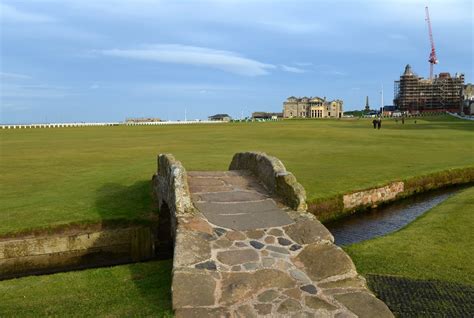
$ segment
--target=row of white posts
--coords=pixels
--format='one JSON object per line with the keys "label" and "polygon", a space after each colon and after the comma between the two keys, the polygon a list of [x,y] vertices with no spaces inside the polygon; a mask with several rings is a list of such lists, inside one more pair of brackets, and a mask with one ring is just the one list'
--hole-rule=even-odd
{"label": "row of white posts", "polygon": [[131,126],[154,125],[172,125],[181,124],[179,125],[188,124],[208,124],[225,123],[222,121],[164,121],[160,122],[129,122],[121,123],[117,122],[101,123],[60,123],[38,124],[22,124],[0,125],[0,129],[14,129],[37,128],[48,128],[71,127],[76,127],[99,126],[117,126],[122,125]]}
{"label": "row of white posts", "polygon": [[144,125],[173,125],[194,124],[208,124],[227,123],[224,121],[199,121],[195,120],[197,121],[171,121],[151,122],[131,122],[121,123],[121,124],[129,126]]}

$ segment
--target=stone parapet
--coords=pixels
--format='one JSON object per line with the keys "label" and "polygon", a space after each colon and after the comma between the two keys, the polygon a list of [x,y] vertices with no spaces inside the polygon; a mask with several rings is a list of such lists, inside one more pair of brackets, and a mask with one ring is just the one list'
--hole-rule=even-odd
{"label": "stone parapet", "polygon": [[[172,154],[159,154],[157,160],[157,172],[152,179],[152,184],[154,195],[160,210],[160,227],[161,235],[167,238],[161,240],[166,240],[169,248],[170,248],[176,236],[178,217],[193,213],[195,210],[190,197],[186,171],[180,161],[176,160]],[[163,233],[164,230],[169,233]]]}
{"label": "stone parapet", "polygon": [[293,209],[299,211],[306,211],[307,207],[306,200],[306,194],[305,190],[292,173],[287,171],[285,167],[281,161],[275,157],[267,155],[266,153],[260,152],[243,152],[235,154],[229,167],[229,170],[250,170],[265,186],[270,193],[275,195],[281,199],[286,204]]}
{"label": "stone parapet", "polygon": [[352,193],[344,195],[343,198],[344,209],[351,209],[362,206],[371,206],[375,205],[380,202],[383,202],[393,200],[400,194],[404,192],[404,182],[394,182],[382,187]]}
{"label": "stone parapet", "polygon": [[154,178],[153,186],[160,208],[165,201],[169,209],[174,211],[178,215],[183,215],[187,213],[191,213],[195,210],[190,197],[186,171],[180,162],[175,159],[173,155],[169,154],[160,154],[158,157],[158,170]]}

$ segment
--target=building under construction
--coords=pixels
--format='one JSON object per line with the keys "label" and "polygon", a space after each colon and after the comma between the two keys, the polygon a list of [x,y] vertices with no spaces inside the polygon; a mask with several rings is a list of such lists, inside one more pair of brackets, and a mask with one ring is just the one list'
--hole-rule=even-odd
{"label": "building under construction", "polygon": [[400,77],[400,81],[395,81],[394,94],[394,105],[402,111],[407,111],[411,113],[434,112],[445,112],[443,111],[459,112],[462,106],[463,98],[464,74],[457,74],[453,77],[448,73],[441,73],[431,79],[425,79],[416,75],[412,70],[410,65],[406,65],[404,73]]}

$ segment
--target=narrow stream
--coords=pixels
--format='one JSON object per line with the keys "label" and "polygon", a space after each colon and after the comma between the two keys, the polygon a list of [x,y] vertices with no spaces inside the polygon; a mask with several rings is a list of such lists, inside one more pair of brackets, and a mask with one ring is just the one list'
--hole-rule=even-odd
{"label": "narrow stream", "polygon": [[388,234],[397,230],[412,222],[416,218],[461,190],[470,186],[463,185],[431,191],[426,193],[416,195],[396,202],[346,217],[340,220],[325,225],[333,235],[335,239],[335,243],[340,246],[348,245]]}

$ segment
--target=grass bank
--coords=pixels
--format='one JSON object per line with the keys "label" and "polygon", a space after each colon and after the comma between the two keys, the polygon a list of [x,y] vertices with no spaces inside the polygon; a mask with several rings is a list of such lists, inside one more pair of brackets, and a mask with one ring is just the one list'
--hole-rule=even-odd
{"label": "grass bank", "polygon": [[34,276],[0,282],[0,317],[43,317],[47,316],[68,317],[144,317],[172,317],[171,302],[171,261],[155,261],[151,262],[134,264],[41,276]]}
{"label": "grass bank", "polygon": [[[414,177],[403,180],[398,179],[393,181],[404,181],[404,191],[398,194],[396,198],[391,201],[398,200],[415,194],[450,186],[462,184],[474,183],[474,167],[466,167],[468,168],[451,169]],[[317,216],[320,221],[324,223],[331,222],[351,214],[358,213],[368,209],[372,208],[371,204],[365,205],[361,205],[357,207],[349,209],[344,209],[343,195],[337,195],[332,197],[317,199],[309,203],[307,210]],[[390,203],[390,201],[382,201],[377,203],[378,206]],[[369,190],[371,189],[358,189],[349,193]]]}
{"label": "grass bank", "polygon": [[70,223],[93,223],[114,220],[136,220],[153,218],[154,207],[150,195],[150,179],[156,168],[156,155],[161,152],[173,153],[188,170],[226,170],[234,153],[242,151],[263,151],[280,158],[307,190],[309,202],[331,198],[353,190],[380,186],[397,179],[408,179],[453,168],[473,167],[474,161],[471,154],[474,147],[474,123],[444,116],[418,119],[416,124],[408,119],[404,125],[389,120],[385,121],[381,130],[372,130],[370,120],[296,120],[266,123],[237,123],[217,125],[137,126],[2,130],[0,134],[1,157],[0,168],[0,235],[37,228],[63,226]]}
{"label": "grass bank", "polygon": [[355,262],[358,272],[364,274],[396,275],[414,279],[432,279],[450,282],[474,285],[474,235],[472,230],[474,226],[474,187],[469,187],[431,210],[403,229],[387,236],[352,245],[344,248]]}

